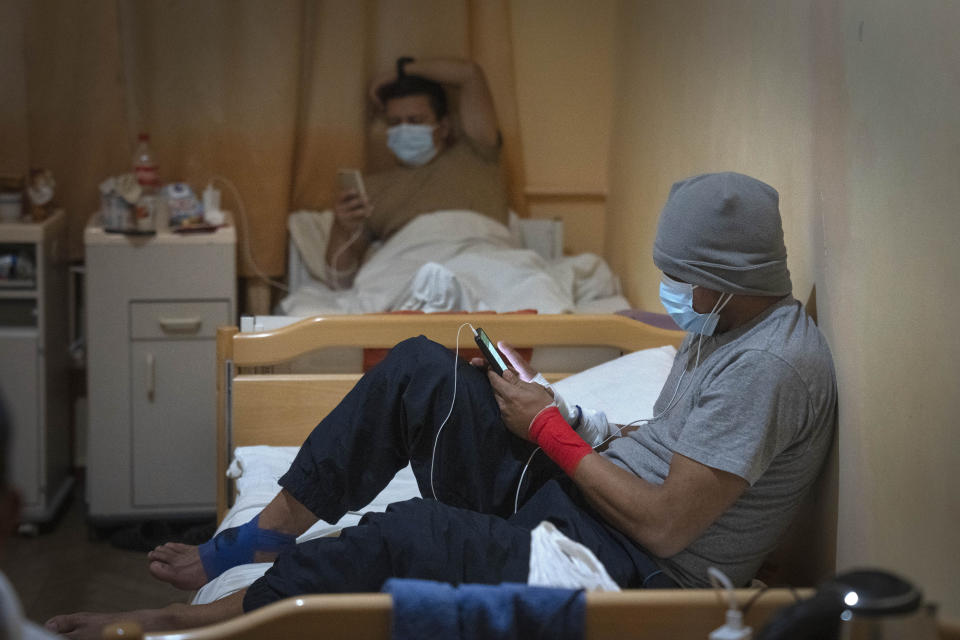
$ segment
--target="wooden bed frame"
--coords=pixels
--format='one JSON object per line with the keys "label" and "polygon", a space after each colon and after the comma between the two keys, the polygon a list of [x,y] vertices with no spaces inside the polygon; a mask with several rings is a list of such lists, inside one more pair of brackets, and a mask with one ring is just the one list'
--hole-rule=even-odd
{"label": "wooden bed frame", "polygon": [[[560,346],[609,346],[627,352],[670,344],[678,346],[684,333],[660,329],[617,315],[380,315],[317,317],[265,333],[240,333],[236,327],[220,328],[217,339],[218,441],[218,512],[221,519],[228,507],[232,489],[225,476],[230,453],[237,445],[299,445],[318,422],[356,382],[360,374],[295,374],[271,372],[273,367],[322,346],[355,346],[387,348],[410,336],[421,334],[453,348],[458,327],[465,322],[481,325],[496,339],[504,339],[519,347]],[[384,594],[311,595],[279,602],[234,620],[201,629],[145,636],[154,640],[179,640],[330,637],[389,638],[391,598]],[[630,590],[618,593],[587,593],[586,638],[702,639],[723,622],[725,606],[717,594],[709,590]],[[771,588],[762,594],[748,612],[746,621],[757,629],[777,610],[795,601],[797,591]],[[738,590],[739,603],[744,603],[756,590]],[[574,371],[544,372],[548,378],[559,379]],[[139,637],[134,629],[120,628],[125,638]],[[466,329],[461,335],[461,347],[472,342]]]}

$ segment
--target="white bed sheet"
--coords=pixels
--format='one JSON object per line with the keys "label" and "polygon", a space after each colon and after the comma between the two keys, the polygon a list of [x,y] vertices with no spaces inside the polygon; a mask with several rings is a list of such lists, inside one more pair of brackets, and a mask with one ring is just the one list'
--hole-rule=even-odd
{"label": "white bed sheet", "polygon": [[[571,376],[552,385],[567,401],[586,407],[605,411],[611,422],[623,424],[652,416],[653,407],[671,367],[676,351],[671,345],[631,353]],[[237,497],[217,531],[245,523],[260,511],[280,490],[277,481],[289,467],[298,449],[294,447],[251,446],[237,448],[227,475],[236,479]],[[385,510],[388,504],[420,495],[412,470],[408,466],[399,472],[383,491],[363,510],[346,514],[340,521],[332,524],[320,521],[298,538],[298,542],[333,533],[358,522],[363,512]],[[268,562],[233,567],[200,589],[193,600],[194,605],[208,603],[244,588],[261,576],[271,566]]]}
{"label": "white bed sheet", "polygon": [[601,257],[588,253],[547,260],[534,250],[524,248],[518,232],[473,211],[441,211],[420,215],[374,251],[367,254],[350,290],[334,291],[325,285],[325,249],[332,221],[332,212],[297,211],[287,220],[293,246],[302,255],[309,277],[290,278],[298,284],[279,304],[281,314],[300,317],[328,314],[366,313],[399,310],[444,311],[456,310],[475,311],[492,310],[502,312],[533,308],[541,313],[610,312],[630,307],[621,293],[619,281]]}

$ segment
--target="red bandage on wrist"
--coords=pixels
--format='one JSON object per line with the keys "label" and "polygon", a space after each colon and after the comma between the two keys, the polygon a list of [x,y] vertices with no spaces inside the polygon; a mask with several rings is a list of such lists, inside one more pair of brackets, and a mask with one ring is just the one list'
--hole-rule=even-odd
{"label": "red bandage on wrist", "polygon": [[593,452],[592,447],[580,437],[568,423],[563,418],[557,407],[551,406],[546,408],[536,415],[531,423],[529,431],[530,438],[566,473],[572,476],[580,461],[587,455]]}

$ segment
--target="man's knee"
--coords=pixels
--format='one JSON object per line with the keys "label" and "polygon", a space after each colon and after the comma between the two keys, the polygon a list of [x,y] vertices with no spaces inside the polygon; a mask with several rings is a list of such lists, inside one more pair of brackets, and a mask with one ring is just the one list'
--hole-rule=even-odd
{"label": "man's knee", "polygon": [[392,348],[388,354],[387,358],[395,362],[399,362],[408,365],[443,363],[448,365],[451,363],[452,355],[451,351],[442,345],[427,338],[422,335],[403,340]]}

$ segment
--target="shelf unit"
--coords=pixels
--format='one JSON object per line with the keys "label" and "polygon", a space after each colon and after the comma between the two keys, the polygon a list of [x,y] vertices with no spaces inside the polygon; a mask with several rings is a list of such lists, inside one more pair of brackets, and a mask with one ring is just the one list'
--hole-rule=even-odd
{"label": "shelf unit", "polygon": [[23,502],[22,521],[28,525],[50,522],[69,494],[74,481],[71,473],[68,386],[68,364],[66,222],[65,212],[58,210],[41,223],[0,223],[0,256],[7,260],[13,255],[20,261],[20,273],[25,262],[32,266],[32,277],[12,278],[9,270],[1,272],[8,277],[0,278],[0,390],[12,428],[10,463],[11,480],[20,491]]}

